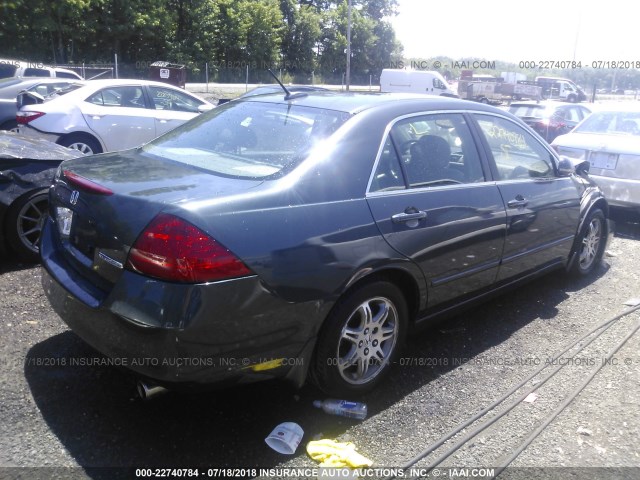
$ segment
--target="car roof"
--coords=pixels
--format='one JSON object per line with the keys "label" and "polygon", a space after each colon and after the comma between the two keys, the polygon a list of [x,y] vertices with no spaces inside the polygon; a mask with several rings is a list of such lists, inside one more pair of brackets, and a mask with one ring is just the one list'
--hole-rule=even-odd
{"label": "car roof", "polygon": [[292,104],[337,111],[353,114],[372,108],[388,106],[397,106],[402,104],[420,106],[425,109],[432,110],[473,110],[506,113],[496,108],[475,102],[453,98],[433,95],[402,93],[358,92],[310,92],[294,96],[288,100],[284,100],[284,92],[273,94],[251,96],[237,99],[237,101],[248,102],[281,103],[287,102]]}
{"label": "car roof", "polygon": [[[267,84],[263,85],[260,85],[246,92],[242,96],[260,95],[264,94],[275,93],[283,91],[281,86],[277,84]],[[310,85],[284,85],[290,92],[300,92],[323,91],[330,91],[329,89],[322,87]]]}
{"label": "car roof", "polygon": [[510,107],[529,106],[537,106],[546,108],[550,108],[566,106],[585,106],[585,105],[568,102],[560,102],[558,101],[549,100],[545,101],[525,101],[511,102]]}
{"label": "car roof", "polygon": [[87,86],[101,87],[108,86],[133,85],[144,85],[159,86],[182,90],[180,88],[170,84],[151,80],[131,79],[97,79],[93,80],[89,80],[87,83]]}
{"label": "car roof", "polygon": [[[97,79],[82,82],[83,86],[66,94],[63,98],[72,99],[84,96],[88,92],[92,92],[98,89],[113,86],[143,86],[141,85],[154,86],[168,88],[184,92],[189,95],[195,97],[204,102],[210,104],[210,102],[197,94],[166,83],[148,80],[132,79]],[[59,97],[54,100],[63,97]]]}

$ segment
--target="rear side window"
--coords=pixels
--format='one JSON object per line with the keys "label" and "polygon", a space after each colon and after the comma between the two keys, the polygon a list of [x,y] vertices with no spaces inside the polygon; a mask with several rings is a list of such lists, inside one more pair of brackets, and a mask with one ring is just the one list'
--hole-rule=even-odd
{"label": "rear side window", "polygon": [[436,187],[445,185],[483,182],[485,178],[479,156],[468,126],[462,114],[431,114],[417,116],[399,121],[394,125],[386,142],[373,177],[370,191],[378,191],[402,188]]}
{"label": "rear side window", "polygon": [[86,101],[93,104],[110,107],[141,108],[145,108],[144,96],[142,88],[138,86],[122,86],[120,87],[112,87],[103,89],[97,92],[87,99]]}
{"label": "rear side window", "polygon": [[542,178],[554,177],[552,154],[532,135],[522,127],[502,117],[476,114],[477,121],[488,143],[495,162],[500,180]]}

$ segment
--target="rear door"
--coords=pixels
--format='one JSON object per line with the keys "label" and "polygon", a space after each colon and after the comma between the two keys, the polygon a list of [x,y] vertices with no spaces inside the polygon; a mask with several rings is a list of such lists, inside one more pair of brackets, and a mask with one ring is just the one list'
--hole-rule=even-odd
{"label": "rear door", "polygon": [[115,86],[103,88],[90,96],[82,106],[83,115],[87,124],[104,142],[107,151],[120,150],[136,147],[156,137],[154,110],[148,108],[142,86],[136,85],[129,86]]}
{"label": "rear door", "polygon": [[[428,282],[428,307],[432,307],[457,297],[491,285],[495,280],[504,243],[506,215],[500,192],[495,184],[489,181],[487,173],[464,114],[460,113],[422,114],[400,119],[393,126],[385,141],[370,183],[367,200],[377,225],[385,239],[394,249],[415,261],[421,268]],[[448,158],[438,168],[440,173],[436,175],[432,167],[429,154],[424,155],[417,146],[422,143],[448,145]]]}
{"label": "rear door", "polygon": [[498,115],[478,113],[474,115],[492,158],[493,176],[498,180],[497,186],[507,208],[507,233],[502,262],[498,276],[499,281],[525,274],[544,265],[552,265],[566,261],[573,243],[579,219],[580,199],[578,188],[572,177],[557,177],[554,157],[550,150],[532,134],[514,121]]}

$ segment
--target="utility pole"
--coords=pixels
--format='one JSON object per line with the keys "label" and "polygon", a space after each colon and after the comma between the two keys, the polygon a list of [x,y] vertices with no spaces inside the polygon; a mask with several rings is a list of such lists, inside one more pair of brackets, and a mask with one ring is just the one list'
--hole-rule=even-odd
{"label": "utility pole", "polygon": [[347,48],[346,55],[347,55],[346,62],[346,91],[349,91],[350,83],[350,78],[351,56],[351,34],[352,12],[352,0],[348,0],[348,14],[347,37]]}

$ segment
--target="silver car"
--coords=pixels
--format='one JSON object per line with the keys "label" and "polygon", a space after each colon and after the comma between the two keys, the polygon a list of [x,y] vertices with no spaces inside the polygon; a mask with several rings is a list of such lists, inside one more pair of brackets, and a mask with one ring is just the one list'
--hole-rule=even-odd
{"label": "silver car", "polygon": [[631,108],[617,106],[614,108],[608,107],[591,115],[576,127],[572,132],[557,137],[552,144],[559,154],[572,158],[588,160],[590,164],[589,176],[599,185],[611,205],[615,206],[640,210],[640,107],[635,106]]}

